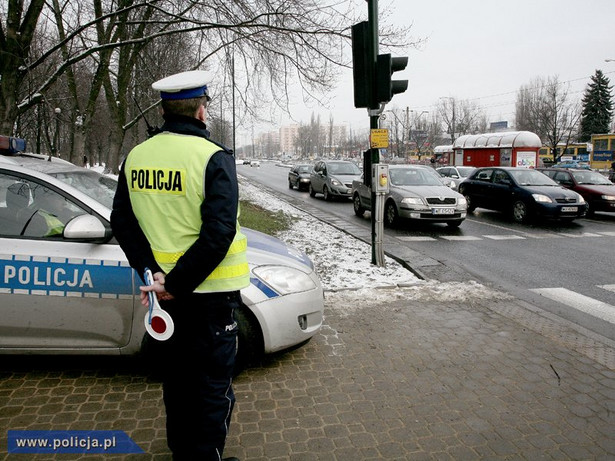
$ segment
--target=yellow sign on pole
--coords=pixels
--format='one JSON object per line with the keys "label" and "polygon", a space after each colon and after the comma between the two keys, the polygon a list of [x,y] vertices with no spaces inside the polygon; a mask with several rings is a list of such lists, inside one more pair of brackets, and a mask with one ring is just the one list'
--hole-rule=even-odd
{"label": "yellow sign on pole", "polygon": [[370,129],[370,148],[388,148],[389,144],[388,129]]}

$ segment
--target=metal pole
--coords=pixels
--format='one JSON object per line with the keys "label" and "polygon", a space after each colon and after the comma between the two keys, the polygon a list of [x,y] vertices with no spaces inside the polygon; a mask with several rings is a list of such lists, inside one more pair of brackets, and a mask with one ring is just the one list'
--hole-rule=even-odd
{"label": "metal pole", "polygon": [[[371,216],[372,264],[383,266],[384,262],[382,247],[383,221],[383,207],[378,205],[377,194],[374,192],[375,186],[372,181],[371,188],[371,201],[373,205]],[[372,43],[371,56],[373,63],[373,69],[376,69],[377,56],[379,51],[378,42],[378,4],[377,0],[368,0],[368,23],[371,30]],[[379,104],[376,100],[376,82],[374,81],[372,87],[372,94],[370,108],[370,129],[379,129],[379,116],[373,113],[379,109]],[[370,151],[372,170],[379,162],[379,149],[371,147]],[[371,170],[363,174],[372,175]]]}

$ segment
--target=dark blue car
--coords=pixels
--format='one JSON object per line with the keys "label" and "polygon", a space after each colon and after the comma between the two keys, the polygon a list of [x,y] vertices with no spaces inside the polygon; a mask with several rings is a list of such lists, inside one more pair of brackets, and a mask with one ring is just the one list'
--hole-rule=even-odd
{"label": "dark blue car", "polygon": [[560,219],[569,221],[584,216],[587,210],[587,204],[581,195],[575,192],[564,188],[548,177],[538,171],[532,169],[508,167],[486,167],[477,169],[470,177],[460,184],[459,192],[466,197],[469,213],[478,207],[509,213],[515,222],[525,222],[532,218]]}

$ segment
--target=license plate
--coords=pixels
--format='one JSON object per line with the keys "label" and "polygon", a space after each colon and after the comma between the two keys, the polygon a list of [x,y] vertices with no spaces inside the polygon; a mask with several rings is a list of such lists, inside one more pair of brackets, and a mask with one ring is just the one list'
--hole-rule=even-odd
{"label": "license plate", "polygon": [[576,212],[578,211],[578,207],[562,207],[561,211],[564,212]]}
{"label": "license plate", "polygon": [[432,210],[432,214],[437,215],[447,215],[454,214],[455,210],[454,208],[433,208]]}

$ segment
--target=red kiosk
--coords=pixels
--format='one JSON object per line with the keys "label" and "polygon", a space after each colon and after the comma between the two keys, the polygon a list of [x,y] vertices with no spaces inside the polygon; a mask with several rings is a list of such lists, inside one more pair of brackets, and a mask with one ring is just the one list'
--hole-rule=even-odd
{"label": "red kiosk", "polygon": [[458,165],[479,167],[496,166],[508,166],[530,168],[536,168],[539,164],[539,151],[542,146],[541,140],[535,133],[527,131],[517,131],[515,132],[503,132],[472,135],[464,135],[455,140],[453,147],[454,152],[453,159],[453,164]]}

